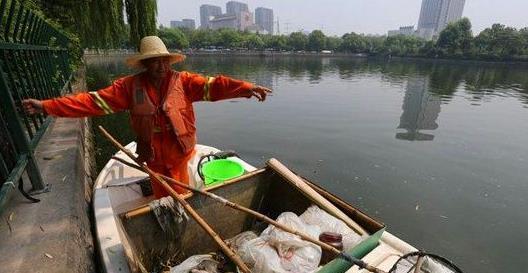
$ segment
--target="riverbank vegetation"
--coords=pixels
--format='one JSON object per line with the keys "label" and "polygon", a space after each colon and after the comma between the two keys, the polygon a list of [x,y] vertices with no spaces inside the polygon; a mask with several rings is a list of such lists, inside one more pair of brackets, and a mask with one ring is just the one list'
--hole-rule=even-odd
{"label": "riverbank vegetation", "polygon": [[414,57],[493,60],[528,60],[528,28],[517,29],[500,24],[495,24],[476,35],[473,35],[470,19],[465,18],[450,24],[433,40],[429,41],[413,36],[400,35],[387,37],[359,34],[352,32],[339,36],[326,36],[321,30],[315,30],[310,33],[294,32],[288,35],[264,35],[247,32],[241,32],[231,29],[209,30],[200,29],[196,30],[191,30],[183,28],[167,28],[161,27],[158,31],[159,35],[167,44],[170,48],[183,49],[213,49],[222,48],[227,49],[270,50],[274,51],[319,52],[326,50],[334,52],[353,53],[361,53],[373,56],[391,56]]}
{"label": "riverbank vegetation", "polygon": [[77,37],[82,48],[96,48],[100,49],[111,48],[130,47],[130,45],[137,45],[141,37],[156,34],[157,0],[78,0],[74,1],[68,0],[27,0],[24,4],[33,9],[43,14],[47,19],[67,32]]}

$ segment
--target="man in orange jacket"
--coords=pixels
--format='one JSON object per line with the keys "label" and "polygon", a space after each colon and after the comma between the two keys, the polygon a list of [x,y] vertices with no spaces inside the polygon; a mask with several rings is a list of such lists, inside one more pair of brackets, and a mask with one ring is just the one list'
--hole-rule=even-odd
{"label": "man in orange jacket", "polygon": [[[143,72],[116,80],[112,85],[96,92],[80,93],[70,96],[41,101],[33,99],[24,100],[23,105],[26,111],[31,114],[44,112],[52,116],[67,117],[82,117],[109,114],[126,110],[130,111],[130,120],[137,139],[137,152],[140,159],[145,162],[153,170],[188,184],[189,178],[187,164],[194,154],[196,138],[195,118],[192,103],[198,101],[214,101],[242,97],[254,97],[263,102],[271,89],[223,76],[207,77],[183,71],[177,72],[171,69],[171,64],[182,61],[186,58],[182,54],[169,53],[161,40],[155,36],[146,36],[141,41],[139,54],[127,60],[127,65],[145,70]],[[152,183],[153,191],[157,198],[168,195],[166,191],[156,183]],[[186,192],[181,187],[173,186],[180,193]]]}

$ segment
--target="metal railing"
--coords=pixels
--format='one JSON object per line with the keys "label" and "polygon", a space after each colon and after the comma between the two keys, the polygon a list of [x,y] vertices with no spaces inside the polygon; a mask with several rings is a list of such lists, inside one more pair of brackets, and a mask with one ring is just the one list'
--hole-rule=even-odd
{"label": "metal railing", "polygon": [[70,66],[70,57],[68,51],[68,47],[71,43],[70,39],[47,22],[41,16],[24,6],[24,4],[15,0],[0,0],[0,214],[14,189],[21,184],[24,171],[32,184],[32,192],[41,192],[46,190],[33,152],[52,119],[42,114],[29,116],[24,112],[21,103],[23,99],[29,98],[44,99],[58,96],[67,91],[71,91],[70,81],[72,73]]}

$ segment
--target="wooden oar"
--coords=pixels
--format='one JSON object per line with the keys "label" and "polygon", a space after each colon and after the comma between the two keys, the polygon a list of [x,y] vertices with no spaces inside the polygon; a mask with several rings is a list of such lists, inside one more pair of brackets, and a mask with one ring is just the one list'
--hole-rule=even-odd
{"label": "wooden oar", "polygon": [[221,238],[208,224],[188,203],[188,202],[179,195],[160,175],[153,171],[137,159],[136,156],[122,145],[100,125],[99,127],[100,130],[107,139],[111,141],[113,145],[123,152],[137,164],[143,171],[147,173],[169,193],[172,197],[178,201],[191,216],[221,248],[224,253],[231,259],[242,272],[246,273],[250,273],[251,271],[238,255],[231,249],[228,246]]}
{"label": "wooden oar", "polygon": [[[310,236],[295,230],[268,217],[258,212],[235,203],[213,193],[192,187],[186,184],[180,182],[170,177],[160,174],[156,174],[164,179],[176,185],[194,192],[208,197],[224,205],[251,215],[262,221],[272,225],[284,231],[298,236],[302,239],[310,242],[319,246],[323,249],[329,251],[358,266],[372,272],[379,273],[384,273],[386,272],[369,265],[362,261],[346,253],[341,251],[330,245],[313,238]],[[142,168],[136,165],[117,157],[112,157],[116,160],[128,166],[142,171]]]}
{"label": "wooden oar", "polygon": [[292,185],[296,187],[314,202],[321,207],[326,211],[344,222],[348,226],[355,231],[361,235],[368,234],[361,226],[353,221],[346,215],[326,199],[323,197],[308,185],[298,176],[290,170],[275,158],[271,158],[266,164],[285,178]]}

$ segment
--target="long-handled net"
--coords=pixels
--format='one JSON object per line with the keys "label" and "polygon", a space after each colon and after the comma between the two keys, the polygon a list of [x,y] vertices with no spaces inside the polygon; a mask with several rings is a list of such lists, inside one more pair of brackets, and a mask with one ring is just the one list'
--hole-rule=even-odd
{"label": "long-handled net", "polygon": [[461,269],[460,269],[452,262],[445,258],[438,255],[433,254],[419,251],[406,254],[399,258],[398,260],[389,271],[389,273],[462,273]]}

